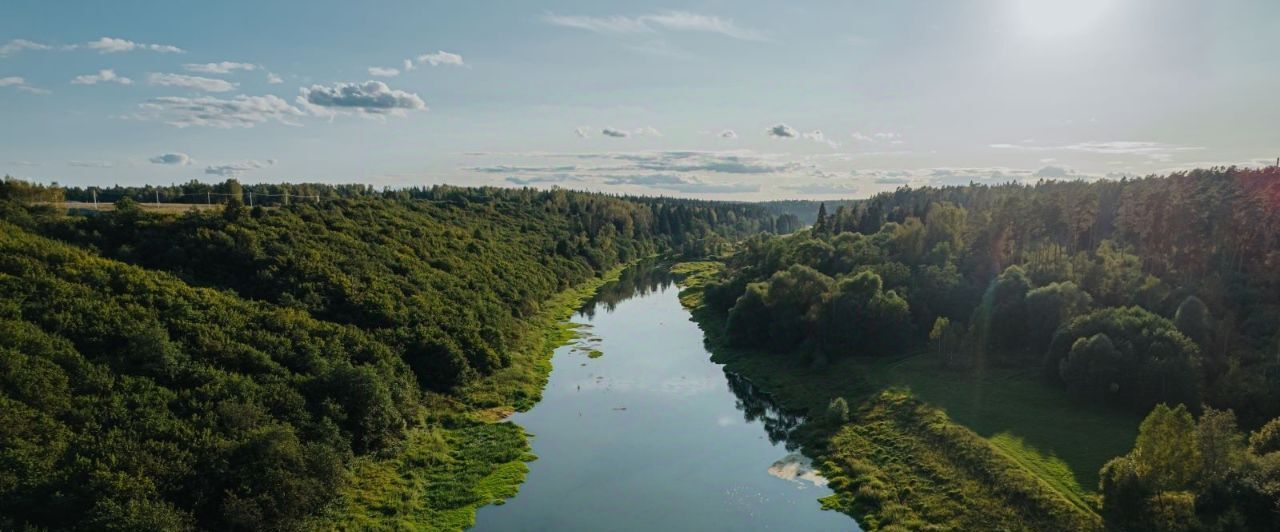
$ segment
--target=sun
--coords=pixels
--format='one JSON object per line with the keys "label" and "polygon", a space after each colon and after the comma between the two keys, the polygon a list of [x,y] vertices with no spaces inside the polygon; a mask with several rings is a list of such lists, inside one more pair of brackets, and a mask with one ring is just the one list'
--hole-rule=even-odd
{"label": "sun", "polygon": [[1022,31],[1030,35],[1046,38],[1060,38],[1073,36],[1085,33],[1097,26],[1111,7],[1115,0],[1013,0],[1015,16]]}

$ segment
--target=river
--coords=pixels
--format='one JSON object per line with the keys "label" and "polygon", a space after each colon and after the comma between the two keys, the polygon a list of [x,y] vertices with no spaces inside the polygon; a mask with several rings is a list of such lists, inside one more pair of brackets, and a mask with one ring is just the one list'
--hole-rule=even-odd
{"label": "river", "polygon": [[855,522],[844,514],[821,510],[817,499],[831,493],[824,480],[810,469],[805,458],[786,446],[786,435],[801,420],[780,410],[748,382],[710,361],[701,331],[678,302],[678,290],[664,270],[650,266],[629,269],[619,281],[605,286],[572,320],[582,324],[580,339],[555,351],[551,375],[542,400],[528,412],[516,414],[511,420],[533,435],[532,450],[538,457],[516,496],[505,503],[479,509],[475,531],[768,530],[804,531],[859,530]]}

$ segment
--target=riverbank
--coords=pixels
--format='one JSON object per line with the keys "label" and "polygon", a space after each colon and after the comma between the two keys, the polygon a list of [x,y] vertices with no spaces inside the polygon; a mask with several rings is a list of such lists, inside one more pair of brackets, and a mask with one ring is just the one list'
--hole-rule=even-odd
{"label": "riverbank", "polygon": [[[827,475],[836,494],[823,503],[854,517],[867,529],[918,529],[929,525],[942,529],[1010,529],[1067,530],[1096,529],[1103,526],[1074,470],[1053,452],[1029,444],[1019,423],[1040,406],[1038,421],[1070,411],[1072,427],[1084,418],[1104,425],[1101,444],[1086,444],[1089,456],[1107,454],[1117,441],[1129,446],[1134,423],[1081,411],[1038,392],[1044,387],[984,386],[968,377],[930,386],[918,373],[899,369],[906,362],[922,357],[900,357],[891,361],[843,359],[818,368],[790,356],[726,349],[721,334],[725,317],[714,315],[701,306],[702,287],[721,267],[713,261],[673,266],[684,289],[680,299],[703,330],[714,360],[769,391],[785,407],[805,410],[815,422],[806,423],[795,435]],[[843,397],[852,406],[848,424],[826,420],[827,406],[835,397]],[[981,395],[1009,399],[1020,392],[1033,399],[1032,405],[988,400]],[[1093,459],[1075,456],[1077,469],[1087,468]],[[947,414],[960,411],[968,423],[960,423]],[[1072,442],[1089,436],[1076,433]]]}
{"label": "riverbank", "polygon": [[506,499],[515,496],[528,471],[527,462],[537,458],[529,452],[528,436],[522,428],[506,420],[514,412],[527,410],[539,401],[550,374],[552,351],[576,338],[576,327],[567,320],[603,286],[616,279],[632,262],[615,268],[579,286],[564,291],[547,301],[529,323],[543,334],[530,336],[529,344],[511,353],[511,365],[469,386],[457,398],[428,393],[434,415],[411,433],[400,448],[381,457],[356,460],[335,504],[306,528],[320,530],[460,530],[474,526],[476,509],[487,504],[502,504]]}

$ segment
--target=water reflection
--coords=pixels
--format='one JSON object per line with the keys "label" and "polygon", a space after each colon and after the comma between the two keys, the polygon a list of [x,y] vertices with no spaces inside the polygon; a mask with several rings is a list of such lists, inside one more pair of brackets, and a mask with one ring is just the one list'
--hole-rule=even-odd
{"label": "water reflection", "polygon": [[594,319],[598,308],[602,307],[607,313],[612,313],[619,303],[629,299],[646,296],[652,293],[667,289],[675,282],[666,265],[651,260],[642,262],[621,272],[619,279],[600,288],[592,299],[587,301],[580,310],[580,314],[588,319]]}
{"label": "water reflection", "polygon": [[740,375],[725,370],[725,375],[730,389],[736,397],[736,407],[743,412],[746,422],[760,421],[765,429],[770,442],[774,444],[785,442],[787,450],[792,451],[797,449],[799,445],[788,439],[792,432],[804,422],[804,416],[797,413],[786,411],[779,406],[770,394],[759,389],[751,381]]}

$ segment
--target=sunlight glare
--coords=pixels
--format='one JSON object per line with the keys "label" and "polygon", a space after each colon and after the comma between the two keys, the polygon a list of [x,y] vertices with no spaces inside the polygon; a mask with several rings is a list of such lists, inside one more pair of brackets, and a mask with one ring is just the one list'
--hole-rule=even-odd
{"label": "sunlight glare", "polygon": [[1115,0],[1014,0],[1016,17],[1022,31],[1030,35],[1045,38],[1059,38],[1083,33],[1095,27]]}

